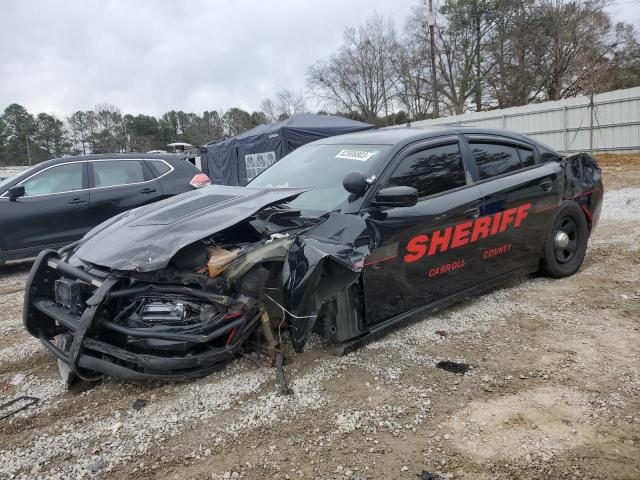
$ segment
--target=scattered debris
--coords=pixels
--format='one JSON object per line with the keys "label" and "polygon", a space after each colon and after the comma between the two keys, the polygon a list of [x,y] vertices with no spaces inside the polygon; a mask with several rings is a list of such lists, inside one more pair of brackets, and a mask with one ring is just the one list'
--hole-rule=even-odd
{"label": "scattered debris", "polygon": [[36,397],[26,396],[21,396],[12,400],[0,405],[0,414],[6,409],[20,402],[24,403],[20,406],[16,407],[10,412],[0,416],[0,420],[3,420],[37,403],[40,399]]}
{"label": "scattered debris", "polygon": [[448,333],[446,331],[442,330],[436,330],[435,333],[440,336],[443,337],[447,337],[448,335]]}
{"label": "scattered debris", "polygon": [[18,386],[19,384],[23,382],[27,375],[23,374],[16,374],[11,380],[3,385],[3,391],[5,391],[11,388],[12,387]]}
{"label": "scattered debris", "polygon": [[98,461],[90,465],[90,467],[91,473],[95,474],[99,473],[103,466],[103,462],[102,461]]}
{"label": "scattered debris", "polygon": [[122,422],[116,422],[111,428],[111,432],[114,436],[117,432],[122,426],[123,425]]}
{"label": "scattered debris", "polygon": [[148,403],[148,401],[144,399],[136,399],[133,404],[132,407],[135,411],[138,411],[145,407]]}
{"label": "scattered debris", "polygon": [[276,381],[278,388],[279,393],[283,395],[289,395],[293,393],[293,391],[288,384],[286,378],[285,373],[283,367],[284,360],[284,356],[282,352],[278,351],[276,354]]}
{"label": "scattered debris", "polygon": [[420,479],[421,480],[439,480],[441,477],[437,475],[431,473],[426,470],[423,470],[421,474],[417,474],[417,475]]}
{"label": "scattered debris", "polygon": [[436,364],[436,367],[452,373],[456,373],[463,374],[470,370],[470,366],[468,364],[448,361],[441,361]]}

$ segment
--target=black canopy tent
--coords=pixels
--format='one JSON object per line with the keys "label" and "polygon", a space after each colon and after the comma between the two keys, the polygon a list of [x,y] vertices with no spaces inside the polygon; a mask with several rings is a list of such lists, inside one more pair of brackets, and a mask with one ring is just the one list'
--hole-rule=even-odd
{"label": "black canopy tent", "polygon": [[376,126],[336,116],[306,114],[300,114],[272,125],[261,125],[235,136],[206,146],[206,162],[202,162],[203,169],[214,184],[235,185],[244,185],[263,170],[300,146],[319,139],[337,135],[371,129]]}

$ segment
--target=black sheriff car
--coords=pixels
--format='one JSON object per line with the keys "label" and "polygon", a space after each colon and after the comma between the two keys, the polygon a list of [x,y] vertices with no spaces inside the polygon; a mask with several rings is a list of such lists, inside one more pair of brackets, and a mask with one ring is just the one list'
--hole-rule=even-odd
{"label": "black sheriff car", "polygon": [[580,154],[565,158],[542,144],[512,132],[474,128],[402,128],[344,135],[320,140],[301,147],[260,174],[246,187],[210,186],[120,214],[90,231],[82,240],[61,249],[43,251],[32,268],[26,292],[23,325],[57,357],[67,376],[93,380],[105,375],[134,379],[201,376],[221,367],[241,351],[262,351],[278,363],[280,335],[274,335],[275,327],[287,332],[294,349],[301,350],[310,334],[317,331],[345,353],[408,319],[486,290],[511,278],[537,272],[556,278],[574,274],[582,264],[590,233],[597,224],[603,196],[600,168],[590,155]]}

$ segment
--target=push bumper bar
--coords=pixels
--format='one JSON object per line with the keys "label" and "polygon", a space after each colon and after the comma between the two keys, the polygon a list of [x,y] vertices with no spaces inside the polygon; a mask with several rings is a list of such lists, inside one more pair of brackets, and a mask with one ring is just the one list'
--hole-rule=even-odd
{"label": "push bumper bar", "polygon": [[[202,376],[224,367],[235,355],[238,348],[259,322],[258,316],[248,317],[246,313],[225,323],[205,334],[159,331],[146,328],[136,329],[115,323],[103,316],[97,322],[96,315],[112,293],[118,297],[116,287],[119,280],[113,277],[100,278],[60,260],[56,251],[46,250],[37,257],[27,281],[23,317],[24,327],[61,361],[68,365],[75,374],[86,380],[97,380],[102,374],[133,380],[192,378]],[[189,341],[201,346],[196,353],[188,352],[163,351],[160,355],[144,353],[99,340],[95,332],[107,332],[132,337],[141,337],[151,339]],[[81,315],[75,315],[55,302],[54,281],[62,277],[90,285],[93,290]],[[224,346],[214,347],[210,342],[226,335],[229,339]],[[62,348],[52,340],[58,335],[67,335],[66,345]],[[206,292],[197,292],[202,296],[207,296]]]}

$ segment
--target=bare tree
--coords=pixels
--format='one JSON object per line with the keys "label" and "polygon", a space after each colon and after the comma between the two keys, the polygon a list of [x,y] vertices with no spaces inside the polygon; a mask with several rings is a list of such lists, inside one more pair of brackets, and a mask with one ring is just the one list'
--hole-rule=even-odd
{"label": "bare tree", "polygon": [[363,119],[371,121],[376,119],[379,114],[383,113],[387,116],[392,99],[395,81],[392,57],[395,51],[397,43],[395,31],[390,23],[385,21],[380,15],[375,14],[358,28],[346,28],[343,35],[343,44],[339,50],[327,60],[318,62],[308,70],[308,84],[321,100],[353,113],[361,115]]}
{"label": "bare tree", "polygon": [[424,33],[424,27],[418,19],[416,23],[415,17],[411,17],[407,25],[407,34],[405,39],[398,44],[392,63],[396,80],[395,85],[395,96],[400,103],[407,111],[410,120],[418,120],[427,118],[432,105],[431,82],[431,66],[428,55],[428,45]]}
{"label": "bare tree", "polygon": [[569,2],[562,0],[538,0],[541,19],[538,31],[539,38],[546,46],[546,54],[540,68],[543,74],[543,81],[547,99],[554,100],[573,96],[586,90],[592,90],[599,72],[598,66],[603,64],[607,55],[612,52],[612,46],[608,39],[611,27],[608,15],[604,10],[606,4],[601,0],[573,0]]}
{"label": "bare tree", "polygon": [[285,89],[278,92],[275,96],[275,100],[269,99],[265,99],[261,104],[261,111],[264,112],[270,122],[273,123],[286,119],[306,111],[306,102],[303,92]]}
{"label": "bare tree", "polygon": [[538,34],[542,20],[538,12],[535,0],[500,0],[494,4],[493,27],[485,47],[485,53],[488,65],[485,79],[491,100],[500,108],[527,104],[537,99],[543,90],[541,65],[546,49]]}

